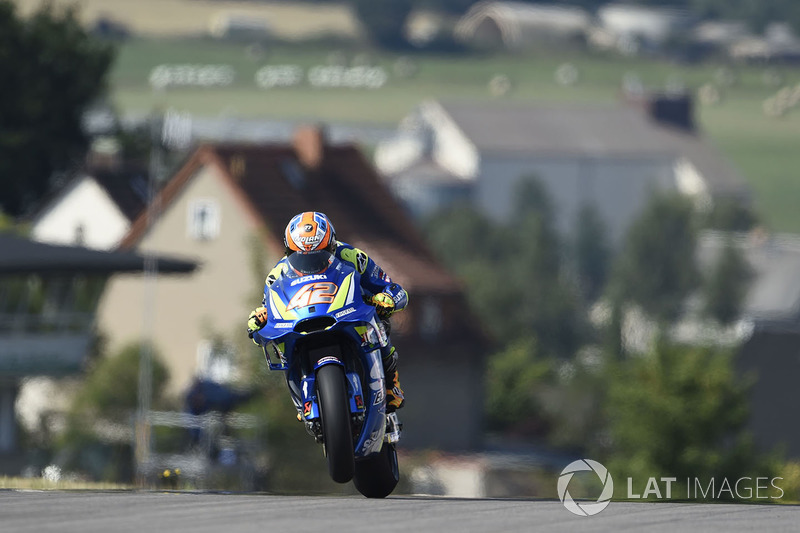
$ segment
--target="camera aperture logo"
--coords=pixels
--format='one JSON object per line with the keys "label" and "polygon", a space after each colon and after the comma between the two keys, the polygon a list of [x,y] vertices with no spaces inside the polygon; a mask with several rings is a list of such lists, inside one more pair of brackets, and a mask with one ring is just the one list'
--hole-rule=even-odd
{"label": "camera aperture logo", "polygon": [[[588,459],[580,459],[569,464],[560,474],[557,485],[557,489],[560,500],[566,509],[574,514],[581,516],[591,516],[599,513],[607,507],[613,494],[613,480],[610,474],[604,466],[598,462]],[[568,490],[568,486],[574,474],[581,471],[593,471],[604,485],[601,494],[595,502],[583,502],[579,503],[574,501]]]}

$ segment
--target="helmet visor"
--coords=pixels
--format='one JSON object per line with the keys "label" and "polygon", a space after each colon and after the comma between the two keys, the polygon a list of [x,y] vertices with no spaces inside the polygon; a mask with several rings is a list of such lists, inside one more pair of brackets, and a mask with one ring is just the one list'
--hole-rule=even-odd
{"label": "helmet visor", "polygon": [[332,254],[326,250],[319,250],[311,252],[296,252],[289,255],[288,262],[291,267],[302,275],[307,275],[321,273],[328,267],[332,259]]}

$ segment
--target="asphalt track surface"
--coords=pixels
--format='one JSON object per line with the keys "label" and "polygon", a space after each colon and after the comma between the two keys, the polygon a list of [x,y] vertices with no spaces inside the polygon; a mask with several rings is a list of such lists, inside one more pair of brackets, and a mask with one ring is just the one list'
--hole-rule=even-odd
{"label": "asphalt track surface", "polygon": [[782,505],[643,503],[613,502],[600,514],[590,517],[573,516],[557,501],[431,498],[427,497],[391,497],[384,500],[368,500],[359,496],[329,497],[282,496],[259,494],[157,492],[12,491],[0,491],[0,529],[3,533],[80,532],[194,533],[291,532],[365,532],[442,533],[560,531],[614,532],[626,531],[669,532],[693,531],[703,532],[762,531],[767,532],[800,531],[800,506]]}

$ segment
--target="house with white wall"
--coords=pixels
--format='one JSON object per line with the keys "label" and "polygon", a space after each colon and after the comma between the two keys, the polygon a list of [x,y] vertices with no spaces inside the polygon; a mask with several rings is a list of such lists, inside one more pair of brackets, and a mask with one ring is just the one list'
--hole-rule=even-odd
{"label": "house with white wall", "polygon": [[55,244],[86,246],[93,249],[110,250],[115,249],[130,229],[132,221],[143,211],[147,202],[148,190],[147,177],[140,175],[127,176],[102,172],[79,174],[53,195],[31,219],[31,238],[40,242]]}
{"label": "house with white wall", "polygon": [[581,208],[589,204],[596,209],[614,240],[618,240],[654,192],[676,190],[693,197],[698,205],[706,207],[723,198],[748,199],[749,193],[737,171],[693,128],[690,104],[665,100],[632,105],[536,105],[506,102],[448,102],[430,101],[422,103],[402,121],[394,138],[377,144],[373,160],[394,193],[403,200],[414,215],[421,216],[460,200],[467,200],[494,221],[506,221],[512,209],[517,184],[525,177],[534,177],[543,183],[553,202],[557,226],[566,235],[573,231]]}

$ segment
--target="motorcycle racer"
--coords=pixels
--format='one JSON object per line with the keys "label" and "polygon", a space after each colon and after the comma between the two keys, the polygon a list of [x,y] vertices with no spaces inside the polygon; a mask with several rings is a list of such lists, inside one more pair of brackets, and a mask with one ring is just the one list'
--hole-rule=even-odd
{"label": "motorcycle racer", "polygon": [[[292,217],[284,232],[285,256],[272,268],[264,282],[268,287],[278,280],[290,267],[287,260],[291,254],[310,254],[317,251],[326,250],[342,261],[351,264],[360,275],[362,293],[367,301],[374,305],[388,336],[390,329],[389,317],[394,313],[405,308],[408,302],[408,296],[405,290],[388,276],[365,252],[346,243],[337,240],[334,228],[327,216],[320,212],[304,212]],[[404,394],[399,382],[397,366],[398,353],[390,341],[385,347],[381,348],[381,355],[387,387],[387,413],[403,407],[404,403]],[[247,324],[248,331],[250,338],[267,323],[268,316],[265,299],[260,306],[250,313]]]}

